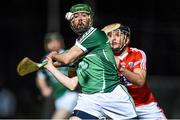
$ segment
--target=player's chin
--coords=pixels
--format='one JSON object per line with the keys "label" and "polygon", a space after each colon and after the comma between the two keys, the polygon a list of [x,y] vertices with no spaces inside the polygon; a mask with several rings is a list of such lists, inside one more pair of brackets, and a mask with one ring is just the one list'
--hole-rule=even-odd
{"label": "player's chin", "polygon": [[114,49],[118,49],[120,47],[117,45],[113,45],[112,48]]}

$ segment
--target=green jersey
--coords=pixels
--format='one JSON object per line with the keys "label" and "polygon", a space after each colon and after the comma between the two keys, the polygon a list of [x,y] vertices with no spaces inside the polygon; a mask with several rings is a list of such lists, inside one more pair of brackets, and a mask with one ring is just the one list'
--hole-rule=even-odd
{"label": "green jersey", "polygon": [[82,37],[76,40],[76,44],[75,45],[81,48],[85,53],[85,55],[79,63],[78,65],[77,74],[78,78],[81,88],[82,92],[86,94],[91,94],[100,92],[104,93],[105,92],[110,92],[120,83],[117,72],[117,69],[114,57],[111,46],[105,33],[95,28],[91,27]]}
{"label": "green jersey", "polygon": [[[52,94],[55,99],[62,96],[66,91],[68,89],[62,85],[53,75],[53,74],[48,71],[49,70],[43,69],[41,70],[39,70],[37,75],[42,78],[46,78],[47,81],[50,86],[51,86],[53,90],[53,94]],[[57,69],[63,73],[63,74],[68,75],[68,73],[69,67],[58,67]],[[64,52],[64,50],[62,51],[61,49],[60,53]]]}

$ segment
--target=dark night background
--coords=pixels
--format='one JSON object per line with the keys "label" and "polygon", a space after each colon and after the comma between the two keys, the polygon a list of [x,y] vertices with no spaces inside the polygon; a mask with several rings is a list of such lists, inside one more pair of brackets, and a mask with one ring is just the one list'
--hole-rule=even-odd
{"label": "dark night background", "polygon": [[[174,0],[169,1],[159,0],[135,0],[137,1],[129,0],[83,0],[93,6],[93,9],[95,13],[94,20],[94,27],[102,28],[106,25],[115,22],[120,22],[129,26],[130,26],[132,33],[132,46],[143,50],[146,52],[147,58],[148,82],[159,104],[164,110],[168,118],[180,118],[180,84],[180,16],[180,0]],[[40,114],[42,102],[42,99],[35,83],[35,73],[22,77],[18,76],[16,72],[16,67],[19,61],[26,56],[35,61],[39,61],[44,54],[43,45],[43,38],[47,31],[48,32],[59,31],[64,36],[66,47],[67,48],[71,47],[74,43],[76,36],[70,28],[68,23],[64,17],[65,13],[68,12],[71,5],[82,2],[82,0],[59,0],[59,9],[57,12],[59,16],[59,22],[58,26],[53,28],[48,27],[48,12],[50,8],[48,6],[48,0],[5,0],[0,3],[0,39],[1,44],[0,51],[1,55],[0,64],[1,67],[0,72],[0,87],[8,89],[14,94],[17,104],[15,114],[11,118],[40,118]]]}

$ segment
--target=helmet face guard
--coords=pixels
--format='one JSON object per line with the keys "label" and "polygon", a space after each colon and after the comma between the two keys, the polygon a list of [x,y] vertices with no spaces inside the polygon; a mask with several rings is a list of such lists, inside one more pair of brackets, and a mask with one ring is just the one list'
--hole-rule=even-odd
{"label": "helmet face guard", "polygon": [[[90,15],[89,15],[85,13],[86,14],[86,18],[82,18],[82,17],[79,19],[80,18],[76,19],[78,18],[72,18],[72,20],[70,22],[70,26],[73,31],[79,35],[81,35],[89,29],[92,25],[93,21]],[[75,15],[79,13],[77,13],[73,15],[75,16],[73,17],[77,16]]]}
{"label": "helmet face guard", "polygon": [[[102,30],[106,33],[109,38],[109,39],[113,39],[116,37],[114,36],[119,36],[118,40],[119,39],[120,39],[119,43],[115,42],[116,44],[115,46],[112,41],[110,42],[112,42],[111,45],[112,46],[114,50],[123,51],[125,47],[129,44],[130,34],[130,28],[127,26],[122,25],[119,23],[113,23],[115,24],[111,24],[103,28]],[[118,47],[117,45],[118,43]]]}
{"label": "helmet face guard", "polygon": [[128,26],[123,25],[122,24],[120,28],[119,28],[124,35],[128,37],[130,37],[130,32],[131,34],[130,29]]}
{"label": "helmet face guard", "polygon": [[[92,25],[93,23],[93,18],[92,20],[93,14],[90,6],[86,4],[76,4],[78,5],[73,5],[70,10],[70,12],[67,12],[65,16],[68,21],[70,21],[70,25],[72,30],[76,33],[80,35],[87,31]],[[86,20],[81,20],[87,23],[81,23],[84,24],[84,27],[83,25],[80,27],[78,27],[75,23],[75,19],[78,13],[80,13],[87,14],[88,16]]]}
{"label": "helmet face guard", "polygon": [[111,45],[114,50],[118,50],[122,51],[127,44],[127,36],[119,29],[115,29],[117,30],[114,30],[108,33],[107,35],[109,38]]}

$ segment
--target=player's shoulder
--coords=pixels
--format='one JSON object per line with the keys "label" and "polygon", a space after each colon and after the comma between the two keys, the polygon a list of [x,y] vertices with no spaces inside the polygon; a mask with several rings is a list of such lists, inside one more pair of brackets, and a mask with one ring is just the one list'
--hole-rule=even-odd
{"label": "player's shoulder", "polygon": [[88,28],[90,29],[88,30],[84,33],[82,37],[88,36],[89,35],[93,33],[97,30],[97,28],[91,27],[92,28]]}
{"label": "player's shoulder", "polygon": [[133,54],[144,56],[146,56],[146,54],[143,50],[136,48],[131,47],[130,50]]}
{"label": "player's shoulder", "polygon": [[133,52],[140,53],[146,53],[142,50],[137,48],[132,47],[129,49]]}
{"label": "player's shoulder", "polygon": [[80,42],[80,43],[84,41],[90,37],[93,33],[96,33],[94,32],[98,29],[97,28],[91,27],[92,28],[88,28],[90,29],[88,30],[81,36],[76,40]]}

